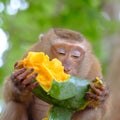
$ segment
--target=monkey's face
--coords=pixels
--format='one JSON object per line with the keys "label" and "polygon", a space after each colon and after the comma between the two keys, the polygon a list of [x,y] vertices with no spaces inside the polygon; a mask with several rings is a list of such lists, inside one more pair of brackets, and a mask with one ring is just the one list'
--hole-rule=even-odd
{"label": "monkey's face", "polygon": [[83,46],[80,43],[76,42],[78,43],[73,43],[66,41],[61,41],[61,42],[53,44],[51,48],[52,53],[54,58],[58,58],[62,63],[62,64],[64,67],[64,71],[69,74],[73,75],[77,75],[78,71],[79,67],[80,69],[80,64],[81,64],[84,58],[85,51]]}

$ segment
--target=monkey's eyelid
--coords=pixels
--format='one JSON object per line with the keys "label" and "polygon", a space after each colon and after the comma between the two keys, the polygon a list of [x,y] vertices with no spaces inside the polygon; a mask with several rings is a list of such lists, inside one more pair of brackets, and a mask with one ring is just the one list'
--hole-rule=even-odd
{"label": "monkey's eyelid", "polygon": [[71,55],[74,56],[81,56],[81,51],[77,50],[73,50],[72,52],[71,50]]}
{"label": "monkey's eyelid", "polygon": [[77,57],[81,56],[81,53],[74,53],[70,55],[73,56],[77,56]]}
{"label": "monkey's eyelid", "polygon": [[65,49],[59,48],[58,47],[57,52],[61,54],[65,54],[65,52],[66,54]]}

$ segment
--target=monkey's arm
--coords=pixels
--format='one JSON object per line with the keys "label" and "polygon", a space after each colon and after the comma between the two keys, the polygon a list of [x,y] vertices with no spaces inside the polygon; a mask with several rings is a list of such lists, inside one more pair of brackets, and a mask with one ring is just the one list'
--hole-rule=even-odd
{"label": "monkey's arm", "polygon": [[28,94],[27,92],[23,92],[23,93],[18,90],[13,83],[10,77],[8,77],[5,81],[4,86],[4,90],[3,94],[5,102],[6,102],[0,117],[0,120],[28,120],[28,115],[27,111],[28,103],[29,105],[32,99],[32,95]]}
{"label": "monkey's arm", "polygon": [[[32,70],[27,70],[24,68],[20,68],[22,69],[15,70],[11,75],[11,76],[6,79],[4,83],[4,88],[3,93],[4,99],[6,103],[5,109],[4,109],[2,114],[1,116],[2,120],[28,120],[29,114],[30,112],[29,107],[32,105],[30,105],[33,101],[33,96],[31,92],[29,90],[35,87],[36,85],[35,83],[31,83],[32,80],[35,79],[35,78],[37,74],[34,74],[30,75],[33,71],[34,70],[30,71]],[[21,116],[18,115],[20,114]]]}
{"label": "monkey's arm", "polygon": [[[93,84],[90,84],[91,91],[87,92],[86,95],[86,99],[91,100],[96,102],[96,101],[100,104],[102,104],[106,101],[109,96],[109,90],[110,92],[109,88],[108,84],[107,86],[104,80],[103,79],[102,73],[101,71],[101,67],[99,62],[97,58],[92,54],[90,61],[91,59],[92,61],[92,63],[90,68],[86,77],[86,79],[91,80],[92,80]],[[102,81],[101,83],[95,84],[93,83],[97,82],[97,79],[103,80]]]}

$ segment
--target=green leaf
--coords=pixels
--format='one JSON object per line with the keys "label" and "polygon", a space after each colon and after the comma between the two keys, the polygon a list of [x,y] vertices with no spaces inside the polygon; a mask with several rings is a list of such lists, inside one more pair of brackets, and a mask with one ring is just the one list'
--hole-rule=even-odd
{"label": "green leaf", "polygon": [[89,84],[93,83],[95,85],[99,85],[99,86],[103,84],[103,82],[97,77],[96,76],[96,81],[91,82],[90,80],[87,80],[79,78],[72,76],[65,82],[58,82],[55,80],[53,80],[52,86],[50,90],[51,91],[46,92],[40,85],[31,91],[39,98],[50,104],[52,104],[52,106],[49,111],[48,114],[48,119],[51,120],[71,120],[72,115],[74,111],[79,110],[85,109],[86,106],[92,103],[92,104],[96,106],[97,105],[96,101],[95,103],[91,101],[87,101],[85,98],[85,94],[87,91],[91,91],[92,92],[91,88],[88,87]]}
{"label": "green leaf", "polygon": [[[59,106],[74,110],[82,109],[86,106],[87,102],[84,96],[85,96],[85,94],[89,89],[88,85],[91,83],[89,80],[86,80],[72,76],[71,76],[69,80],[65,82],[56,82],[54,81],[50,90],[48,93],[46,92],[45,91],[41,86],[39,86],[32,90],[33,93],[39,98],[50,104],[57,106]],[[70,84],[70,89],[69,87]]]}
{"label": "green leaf", "polygon": [[59,100],[64,100],[72,97],[76,95],[76,90],[75,86],[72,82],[68,81],[70,82],[62,82],[58,83],[58,82],[54,80],[52,84],[52,86],[49,92],[47,93],[51,95],[50,96]]}
{"label": "green leaf", "polygon": [[80,92],[83,94],[82,88],[83,88],[85,87],[86,89],[86,85],[90,84],[90,81],[81,79],[79,78],[77,78],[73,76],[71,76],[69,80],[65,82],[58,82],[55,80],[53,81],[52,86],[49,92],[47,93],[51,95],[50,96],[59,100],[63,100],[73,97],[77,95],[78,88],[80,88],[79,91]]}

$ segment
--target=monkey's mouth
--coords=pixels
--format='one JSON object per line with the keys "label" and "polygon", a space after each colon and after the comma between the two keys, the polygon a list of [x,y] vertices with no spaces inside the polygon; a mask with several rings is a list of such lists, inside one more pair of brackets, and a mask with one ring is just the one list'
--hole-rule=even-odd
{"label": "monkey's mouth", "polygon": [[71,72],[64,69],[64,71],[66,74],[70,74],[71,76]]}
{"label": "monkey's mouth", "polygon": [[68,71],[64,70],[65,73],[68,74],[75,76],[75,72],[71,71],[73,70]]}

